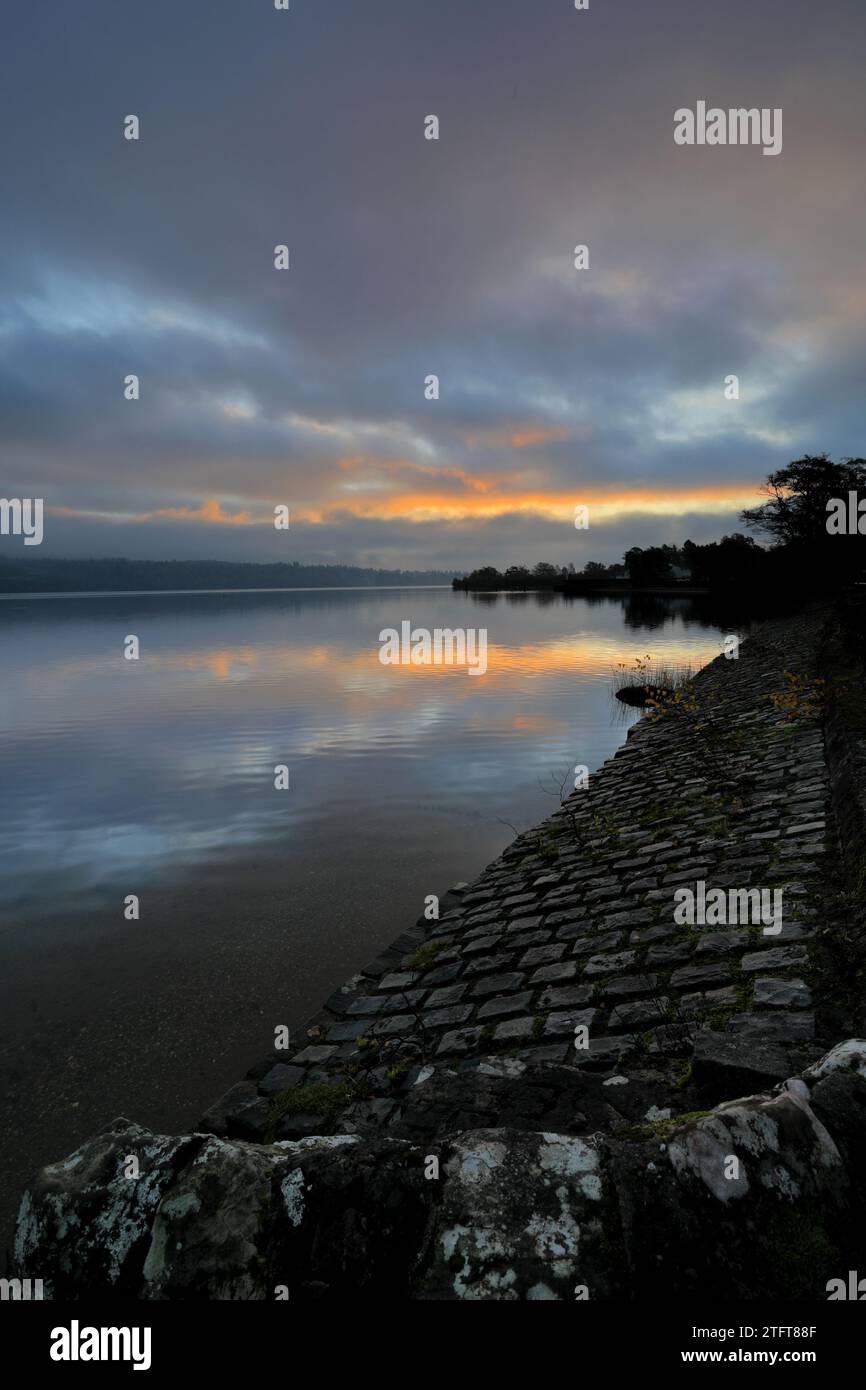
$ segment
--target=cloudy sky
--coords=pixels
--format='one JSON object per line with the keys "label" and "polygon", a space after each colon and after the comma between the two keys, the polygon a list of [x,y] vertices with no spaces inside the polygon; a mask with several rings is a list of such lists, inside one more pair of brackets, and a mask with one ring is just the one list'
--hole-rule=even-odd
{"label": "cloudy sky", "polygon": [[[45,542],[26,554],[327,561],[415,568],[619,558],[626,545],[713,538],[731,530],[767,472],[804,453],[865,454],[866,6],[858,0],[593,0],[583,13],[569,0],[292,0],[288,14],[266,0],[9,0],[4,11],[0,159],[0,495],[45,498]],[[766,158],[759,147],[679,147],[674,142],[674,111],[704,99],[710,106],[783,108],[783,153]],[[574,531],[574,506],[590,506],[590,531]],[[290,531],[273,529],[275,505],[290,506]],[[139,375],[141,400],[124,400],[126,374]],[[140,117],[140,140],[122,138],[126,115]],[[290,246],[290,270],[274,269],[276,244]],[[440,118],[440,140],[424,140],[425,116]],[[740,377],[740,401],[725,400],[727,375]],[[424,399],[427,375],[440,377],[440,400]],[[589,246],[589,269],[574,269],[575,245]],[[21,552],[21,537],[6,537],[1,553]]]}

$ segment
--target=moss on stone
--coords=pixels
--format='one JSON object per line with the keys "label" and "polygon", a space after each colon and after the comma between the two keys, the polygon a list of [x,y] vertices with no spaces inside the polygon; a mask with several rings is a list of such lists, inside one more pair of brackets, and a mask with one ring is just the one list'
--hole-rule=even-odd
{"label": "moss on stone", "polygon": [[265,1142],[272,1142],[280,1120],[293,1114],[307,1114],[321,1116],[326,1123],[330,1123],[343,1108],[356,1097],[355,1084],[343,1082],[322,1082],[309,1085],[296,1084],[275,1096],[272,1101],[265,1130]]}
{"label": "moss on stone", "polygon": [[665,1141],[677,1130],[708,1116],[713,1112],[709,1110],[700,1110],[686,1113],[665,1119],[624,1126],[615,1130],[615,1137],[632,1141],[643,1141],[654,1139]]}
{"label": "moss on stone", "polygon": [[768,1223],[767,1242],[773,1252],[775,1266],[783,1271],[786,1296],[792,1298],[812,1297],[825,1292],[826,1281],[836,1273],[841,1265],[839,1253],[820,1220],[814,1214],[799,1209],[778,1214]]}
{"label": "moss on stone", "polygon": [[452,946],[453,940],[446,938],[424,943],[408,960],[407,965],[410,970],[424,971],[428,969],[434,964],[439,953]]}
{"label": "moss on stone", "polygon": [[691,1058],[687,1058],[683,1062],[679,1071],[675,1077],[674,1084],[677,1089],[683,1089],[690,1084],[693,1078],[693,1062]]}

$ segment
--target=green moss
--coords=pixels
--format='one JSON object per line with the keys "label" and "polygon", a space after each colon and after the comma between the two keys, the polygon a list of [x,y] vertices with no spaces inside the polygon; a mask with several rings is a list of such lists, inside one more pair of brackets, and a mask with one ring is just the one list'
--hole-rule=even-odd
{"label": "green moss", "polygon": [[720,1008],[709,1010],[705,1016],[705,1022],[708,1023],[711,1030],[717,1032],[725,1032],[729,1019],[737,1012],[737,1008]]}
{"label": "green moss", "polygon": [[430,968],[434,963],[439,953],[453,945],[453,940],[444,938],[425,943],[409,958],[407,965],[410,970],[424,971]]}
{"label": "green moss", "polygon": [[533,1020],[532,1033],[532,1038],[536,1040],[540,1039],[543,1033],[545,1024],[545,1020],[544,1016],[536,1015]]}
{"label": "green moss", "polygon": [[693,1064],[691,1058],[684,1060],[679,1071],[674,1080],[674,1084],[679,1090],[684,1088],[693,1080]]}
{"label": "green moss", "polygon": [[827,1280],[837,1274],[841,1266],[840,1254],[817,1217],[800,1208],[796,1210],[780,1213],[769,1222],[767,1240],[773,1254],[773,1262],[776,1269],[782,1271],[785,1279],[785,1297],[794,1298],[824,1296]]}
{"label": "green moss", "polygon": [[674,1132],[711,1114],[710,1109],[685,1113],[665,1120],[660,1120],[625,1126],[615,1131],[616,1137],[629,1140],[642,1141],[650,1139],[667,1140]]}
{"label": "green moss", "polygon": [[350,1083],[323,1083],[308,1085],[294,1085],[274,1097],[272,1101],[265,1130],[265,1142],[272,1142],[280,1119],[295,1114],[309,1114],[323,1117],[326,1123],[330,1123],[342,1109],[354,1099],[356,1094],[355,1086]]}

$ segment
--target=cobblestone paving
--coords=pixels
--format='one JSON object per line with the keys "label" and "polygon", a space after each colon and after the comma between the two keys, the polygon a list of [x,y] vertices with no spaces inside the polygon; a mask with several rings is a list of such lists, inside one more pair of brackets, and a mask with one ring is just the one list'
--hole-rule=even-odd
{"label": "cobblestone paving", "polygon": [[[420,921],[363,971],[335,992],[304,1030],[303,1045],[266,1059],[205,1116],[204,1127],[245,1138],[293,1138],[334,1127],[333,1097],[345,1083],[351,1103],[339,1116],[342,1126],[393,1123],[400,1115],[401,1091],[431,1069],[498,1053],[527,1062],[563,1063],[613,1074],[627,1057],[688,1056],[701,1030],[726,1033],[746,1053],[754,1044],[807,1045],[816,1037],[806,947],[820,919],[820,888],[833,838],[822,732],[812,704],[822,614],[818,611],[760,626],[741,646],[736,661],[721,657],[699,672],[691,708],[640,720],[618,752],[540,826],[522,835],[473,882],[445,896],[439,921]],[[782,929],[767,935],[761,923],[682,926],[674,920],[675,890],[701,881],[710,889],[782,889]],[[314,1086],[309,1107],[297,1107],[297,1086]],[[588,1047],[575,1047],[575,1028],[588,1028]]]}

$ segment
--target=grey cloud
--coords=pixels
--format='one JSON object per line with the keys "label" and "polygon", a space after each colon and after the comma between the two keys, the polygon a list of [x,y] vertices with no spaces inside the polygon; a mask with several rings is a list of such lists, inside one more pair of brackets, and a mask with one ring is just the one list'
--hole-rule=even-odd
{"label": "grey cloud", "polygon": [[[839,284],[862,285],[864,87],[858,80],[866,18],[859,0],[765,0],[759,8],[696,7],[693,0],[625,0],[578,15],[564,0],[373,0],[294,5],[289,16],[224,0],[155,0],[134,9],[99,0],[84,10],[20,0],[10,6],[13,56],[0,97],[4,218],[0,233],[0,428],[6,490],[42,491],[57,505],[141,511],[214,497],[341,496],[337,459],[351,454],[518,475],[534,471],[552,491],[572,486],[753,481],[804,449],[863,453],[864,314],[837,323]],[[773,161],[750,149],[678,150],[671,139],[673,110],[702,96],[722,104],[784,105],[785,151]],[[727,372],[742,376],[743,408],[677,440],[658,437],[658,410],[687,391],[719,390]],[[548,539],[546,523],[522,517],[502,525],[450,527],[429,544],[469,564],[490,541],[500,562]],[[414,564],[416,529],[347,519],[309,541],[344,558],[369,552]],[[81,520],[73,543],[195,548],[249,544],[240,534],[193,527],[116,532]],[[466,443],[469,434],[563,425],[573,436],[517,451]],[[290,416],[358,424],[353,437],[307,431]],[[256,402],[253,419],[228,421],[219,403],[238,396]],[[142,374],[143,401],[123,404],[118,385],[127,370]],[[144,123],[138,146],[120,139],[120,120],[134,110]],[[293,270],[282,276],[270,266],[275,241],[290,243]],[[592,269],[578,276],[569,265],[573,245],[588,242]],[[422,118],[432,110],[443,119],[439,144],[421,140]],[[420,385],[430,371],[442,376],[442,400],[425,403]],[[647,543],[659,533],[657,521],[632,518]]]}

